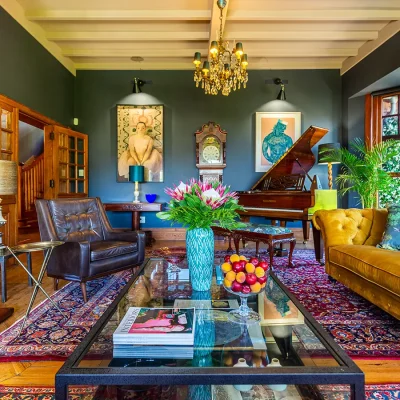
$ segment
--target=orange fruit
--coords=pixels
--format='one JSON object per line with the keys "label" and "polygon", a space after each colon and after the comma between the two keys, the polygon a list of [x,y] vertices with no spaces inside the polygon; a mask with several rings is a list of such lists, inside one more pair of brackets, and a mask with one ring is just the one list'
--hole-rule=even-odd
{"label": "orange fruit", "polygon": [[232,270],[232,265],[230,263],[226,262],[227,263],[223,263],[221,266],[222,271],[225,273],[226,273]]}
{"label": "orange fruit", "polygon": [[252,292],[255,293],[259,292],[261,289],[261,284],[258,282],[256,282],[256,283],[250,286]]}
{"label": "orange fruit", "polygon": [[224,281],[224,286],[230,288],[232,285],[232,281],[228,280],[230,279],[225,278]]}
{"label": "orange fruit", "polygon": [[239,256],[240,260],[248,261],[247,260],[247,258],[245,256],[241,255]]}
{"label": "orange fruit", "polygon": [[255,275],[258,277],[263,277],[265,274],[265,272],[263,268],[259,267],[258,267],[256,268],[255,269]]}
{"label": "orange fruit", "polygon": [[230,258],[230,260],[232,263],[240,260],[240,259],[239,255],[235,254],[232,254]]}
{"label": "orange fruit", "polygon": [[240,283],[241,283],[245,282],[246,278],[246,276],[244,272],[238,272],[236,275],[236,281]]}
{"label": "orange fruit", "polygon": [[246,272],[249,273],[254,273],[255,269],[255,268],[254,264],[251,263],[247,263],[245,267]]}
{"label": "orange fruit", "polygon": [[225,278],[226,279],[232,282],[234,281],[236,277],[236,273],[234,271],[230,271],[226,273]]}
{"label": "orange fruit", "polygon": [[266,282],[265,282],[261,284],[261,288],[264,288],[266,286]]}

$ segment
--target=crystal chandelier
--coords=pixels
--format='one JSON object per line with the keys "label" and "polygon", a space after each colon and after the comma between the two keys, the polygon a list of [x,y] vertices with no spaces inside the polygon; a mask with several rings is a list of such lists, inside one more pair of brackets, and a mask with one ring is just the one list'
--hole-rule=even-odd
{"label": "crystal chandelier", "polygon": [[220,91],[223,95],[228,96],[232,90],[240,89],[242,85],[245,89],[248,78],[247,68],[248,64],[247,54],[244,54],[242,43],[238,42],[232,51],[229,50],[229,42],[223,40],[223,10],[226,5],[226,0],[218,0],[217,4],[220,10],[220,28],[218,41],[212,41],[210,47],[208,61],[204,61],[202,69],[201,66],[201,53],[196,51],[193,62],[196,68],[194,75],[194,80],[198,88],[200,83],[206,94],[217,95]]}

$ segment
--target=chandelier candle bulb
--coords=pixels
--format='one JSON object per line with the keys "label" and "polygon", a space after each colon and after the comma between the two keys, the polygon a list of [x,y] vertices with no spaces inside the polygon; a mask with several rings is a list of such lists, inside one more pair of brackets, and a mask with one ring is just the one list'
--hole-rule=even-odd
{"label": "chandelier candle bulb", "polygon": [[199,52],[195,52],[193,62],[197,68],[201,63],[201,53]]}
{"label": "chandelier candle bulb", "polygon": [[218,45],[217,41],[213,41],[211,42],[210,53],[215,57],[218,53]]}
{"label": "chandelier candle bulb", "polygon": [[243,46],[241,42],[239,42],[236,44],[236,48],[235,53],[238,58],[240,58],[243,54]]}
{"label": "chandelier candle bulb", "polygon": [[210,63],[208,61],[204,61],[202,71],[204,75],[207,75],[210,70]]}
{"label": "chandelier candle bulb", "polygon": [[248,61],[247,54],[243,54],[241,61],[242,67],[245,68],[247,67],[248,63]]}

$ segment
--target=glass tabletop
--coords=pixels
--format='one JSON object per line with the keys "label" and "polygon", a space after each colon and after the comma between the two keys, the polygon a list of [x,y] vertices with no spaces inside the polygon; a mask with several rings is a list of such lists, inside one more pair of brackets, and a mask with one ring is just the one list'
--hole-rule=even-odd
{"label": "glass tabletop", "polygon": [[[239,306],[240,298],[226,292],[214,271],[212,289],[208,292],[194,292],[191,287],[186,260],[178,259],[171,262],[162,258],[149,258],[141,274],[131,285],[118,304],[114,312],[72,368],[118,368],[163,366],[168,367],[231,367],[244,358],[249,367],[263,368],[270,364],[273,359],[278,359],[281,366],[294,367],[336,367],[340,366],[333,354],[314,333],[303,315],[281,287],[274,274],[269,276],[265,292],[249,297],[248,304],[254,311],[259,312],[262,318],[260,325],[241,325],[230,321],[227,316],[229,311]],[[148,346],[144,349],[134,345],[130,351],[126,347],[120,350],[113,343],[113,334],[130,307],[195,308],[196,317],[194,341],[194,346],[177,346],[173,349],[167,346]],[[215,259],[215,266],[220,265],[224,260]]]}

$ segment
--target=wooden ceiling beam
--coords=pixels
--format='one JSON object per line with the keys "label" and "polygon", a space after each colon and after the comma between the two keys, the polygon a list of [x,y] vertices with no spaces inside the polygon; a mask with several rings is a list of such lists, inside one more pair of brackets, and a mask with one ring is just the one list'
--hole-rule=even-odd
{"label": "wooden ceiling beam", "polygon": [[26,15],[28,20],[37,22],[42,21],[129,21],[183,21],[200,21],[204,20],[208,21],[212,18],[210,10],[27,10]]}
{"label": "wooden ceiling beam", "polygon": [[325,9],[315,10],[295,9],[267,10],[231,10],[228,17],[227,16],[228,21],[385,21],[400,20],[400,9],[395,10],[391,9],[346,9],[342,10],[332,9],[331,10]]}
{"label": "wooden ceiling beam", "polygon": [[[337,60],[332,59],[310,60],[293,60],[281,59],[261,61],[257,63],[252,64],[249,70],[260,70],[283,69],[340,69],[343,60],[338,58]],[[75,63],[77,70],[135,70],[135,67],[132,62],[128,63],[114,62],[93,62],[91,63]],[[144,61],[140,63],[140,69],[145,70],[193,70],[193,64],[190,62],[158,62]]]}
{"label": "wooden ceiling beam", "polygon": [[[83,58],[112,58],[131,57],[134,55],[139,55],[144,58],[161,58],[192,57],[195,51],[200,51],[203,55],[207,55],[207,49],[203,48],[183,49],[167,50],[159,48],[149,49],[137,51],[127,50],[115,50],[111,49],[64,49],[62,55],[76,59]],[[308,49],[292,47],[294,48],[274,49],[264,47],[251,49],[248,47],[245,48],[250,60],[253,57],[285,57],[299,57],[304,58],[306,54],[309,57],[351,57],[358,55],[358,50],[354,48],[334,49],[327,48],[325,49],[315,48]]]}
{"label": "wooden ceiling beam", "polygon": [[47,32],[47,39],[55,42],[64,41],[111,41],[115,42],[122,41],[170,41],[175,40],[190,41],[209,40],[209,32],[168,32],[164,31],[160,32],[111,32],[103,31],[99,32],[93,31],[87,32]]}
{"label": "wooden ceiling beam", "polygon": [[288,40],[293,41],[323,41],[327,40],[346,41],[360,41],[375,40],[378,36],[378,32],[370,31],[265,31],[261,32],[241,31],[233,31],[227,30],[224,35],[224,38],[228,40],[245,41],[261,41],[259,40],[286,41]]}

